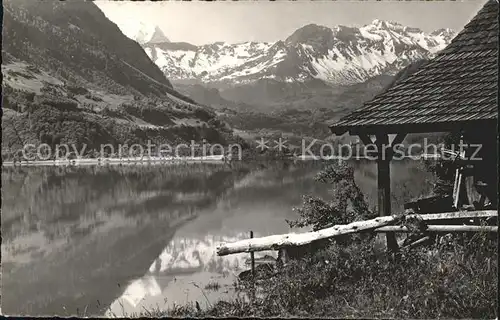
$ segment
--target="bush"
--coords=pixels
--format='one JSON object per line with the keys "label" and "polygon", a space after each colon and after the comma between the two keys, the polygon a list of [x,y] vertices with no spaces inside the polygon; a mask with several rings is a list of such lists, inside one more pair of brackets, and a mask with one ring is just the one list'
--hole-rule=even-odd
{"label": "bush", "polygon": [[287,221],[291,227],[304,227],[311,226],[313,230],[317,230],[333,226],[339,224],[346,224],[354,221],[365,220],[375,216],[369,209],[368,205],[354,179],[354,170],[346,162],[336,164],[330,165],[316,176],[316,180],[320,182],[329,184],[333,186],[332,193],[332,199],[328,202],[313,196],[304,196],[302,208],[297,209],[299,214],[300,218],[294,221]]}

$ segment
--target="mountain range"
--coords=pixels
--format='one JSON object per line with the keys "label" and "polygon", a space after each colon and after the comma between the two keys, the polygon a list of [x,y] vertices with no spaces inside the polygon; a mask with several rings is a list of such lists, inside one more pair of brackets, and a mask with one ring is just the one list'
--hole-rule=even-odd
{"label": "mountain range", "polygon": [[[375,20],[362,27],[337,26],[333,28],[312,24],[302,27],[285,39],[274,42],[245,42],[234,44],[219,42],[197,46],[186,43],[173,43],[169,41],[160,42],[156,40],[141,43],[147,54],[172,82],[195,82],[221,87],[244,84],[262,79],[270,79],[282,82],[307,82],[315,79],[319,79],[330,85],[349,85],[362,82],[381,74],[393,75],[410,63],[422,59],[427,59],[446,46],[455,35],[451,29],[440,29],[428,34],[417,28],[407,27],[395,22]],[[136,29],[135,35],[144,33],[143,29]],[[129,27],[125,25],[122,30]]]}
{"label": "mountain range", "polygon": [[[312,24],[301,27],[285,39],[274,42],[243,42],[234,44],[223,42],[218,42],[202,45],[195,45],[184,42],[157,41],[143,42],[141,46],[147,54],[172,82],[177,90],[201,103],[218,109],[218,115],[236,129],[261,135],[263,131],[278,134],[291,133],[297,135],[318,135],[322,138],[330,135],[326,123],[339,118],[370,99],[392,83],[396,74],[411,64],[430,59],[450,42],[456,33],[450,29],[440,29],[429,33],[394,22],[374,20],[369,24],[359,27],[337,26],[333,28]],[[144,33],[139,27],[133,34],[132,38]]]}

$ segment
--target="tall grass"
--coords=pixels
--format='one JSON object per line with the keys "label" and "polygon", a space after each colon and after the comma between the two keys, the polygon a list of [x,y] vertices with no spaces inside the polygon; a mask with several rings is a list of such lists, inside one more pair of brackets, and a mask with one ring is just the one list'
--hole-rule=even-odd
{"label": "tall grass", "polygon": [[244,302],[220,302],[206,313],[212,316],[307,316],[334,317],[433,318],[497,318],[497,292],[498,270],[496,241],[483,234],[478,234],[470,239],[456,237],[451,243],[441,244],[404,253],[399,261],[395,262],[382,255],[377,254],[373,249],[373,243],[353,244],[345,246],[333,245],[301,260],[293,261],[274,277],[267,279],[262,287],[263,297]]}

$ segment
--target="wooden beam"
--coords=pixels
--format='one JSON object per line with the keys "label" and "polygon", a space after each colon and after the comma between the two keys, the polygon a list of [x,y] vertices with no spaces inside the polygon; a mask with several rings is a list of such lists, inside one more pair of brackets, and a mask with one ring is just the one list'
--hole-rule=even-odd
{"label": "wooden beam", "polygon": [[[390,160],[392,157],[392,151],[387,155],[387,147],[389,144],[387,134],[379,134],[376,141],[378,154],[377,165],[377,175],[378,197],[378,213],[380,217],[391,215],[391,203]],[[386,236],[388,250],[394,252],[398,251],[398,245],[394,233],[387,233]]]}
{"label": "wooden beam", "polygon": [[466,219],[481,218],[496,217],[498,216],[498,212],[494,210],[481,210],[479,211],[459,211],[443,213],[427,214],[414,214],[406,215],[406,217],[411,218],[417,217],[422,219],[426,221],[433,220],[439,220]]}
{"label": "wooden beam", "polygon": [[222,244],[216,248],[218,256],[222,256],[236,253],[257,251],[274,250],[290,246],[300,246],[308,244],[321,239],[325,239],[341,235],[359,232],[359,231],[373,229],[395,222],[400,217],[394,216],[388,216],[386,217],[380,217],[370,220],[354,222],[346,225],[339,225],[316,231],[299,234],[294,233],[270,236],[243,240],[232,243]]}
{"label": "wooden beam", "polygon": [[361,134],[358,134],[358,136],[361,140],[365,146],[372,145],[373,143],[372,139],[367,135],[363,133],[359,133]]}
{"label": "wooden beam", "polygon": [[[466,225],[428,225],[425,231],[434,232],[498,232],[498,226],[488,226]],[[378,233],[391,232],[411,232],[407,227],[403,226],[386,226],[374,229],[373,231]]]}
{"label": "wooden beam", "polygon": [[391,145],[393,147],[397,145],[402,143],[406,137],[408,135],[405,133],[398,133],[392,142]]}

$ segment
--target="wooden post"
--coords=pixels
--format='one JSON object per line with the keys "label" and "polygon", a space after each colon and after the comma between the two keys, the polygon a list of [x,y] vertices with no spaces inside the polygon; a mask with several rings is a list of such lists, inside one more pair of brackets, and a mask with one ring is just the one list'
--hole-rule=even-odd
{"label": "wooden post", "polygon": [[[388,134],[378,134],[376,140],[378,157],[377,160],[377,166],[378,170],[377,174],[378,196],[378,210],[379,216],[387,216],[391,215],[391,204],[390,171],[390,161],[393,155],[392,149],[389,144]],[[386,232],[387,247],[391,252],[395,252],[398,250],[398,246],[394,232]]]}
{"label": "wooden post", "polygon": [[[255,279],[255,263],[254,254],[253,250],[250,254],[251,258],[251,268],[252,278]],[[250,231],[250,238],[253,238],[253,231]]]}
{"label": "wooden post", "polygon": [[[460,192],[462,188],[463,167],[460,161],[458,161],[457,164],[455,183],[456,187],[454,187],[453,194],[453,205],[458,211],[459,207]],[[461,149],[461,148],[463,144],[463,133],[460,138],[460,149],[458,152],[457,158],[455,159],[461,160],[465,157],[465,153],[464,155]]]}
{"label": "wooden post", "polygon": [[[251,295],[252,301],[255,301],[256,294],[255,279],[255,266],[254,251],[250,252],[251,260],[251,272],[252,276],[251,289]],[[250,231],[250,237],[252,240],[253,236],[253,231]]]}

